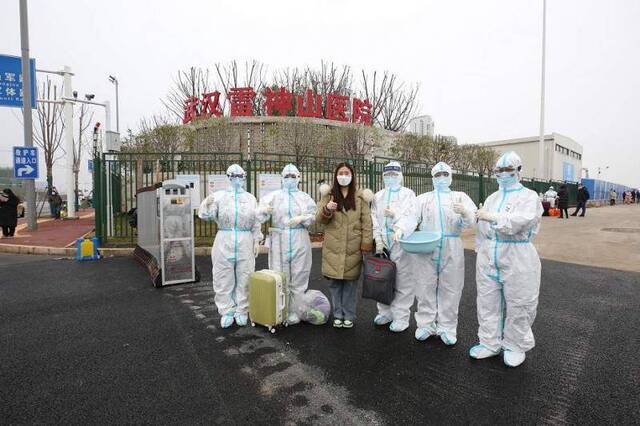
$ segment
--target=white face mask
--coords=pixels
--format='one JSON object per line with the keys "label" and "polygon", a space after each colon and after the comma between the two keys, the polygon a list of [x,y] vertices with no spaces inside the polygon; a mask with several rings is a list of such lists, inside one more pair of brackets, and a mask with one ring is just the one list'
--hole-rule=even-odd
{"label": "white face mask", "polygon": [[340,186],[347,186],[351,183],[352,179],[352,176],[350,175],[338,175],[337,178],[337,180]]}

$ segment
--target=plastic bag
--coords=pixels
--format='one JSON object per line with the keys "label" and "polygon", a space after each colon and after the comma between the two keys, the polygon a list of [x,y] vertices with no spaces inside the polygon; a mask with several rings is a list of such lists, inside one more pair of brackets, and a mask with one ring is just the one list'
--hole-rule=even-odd
{"label": "plastic bag", "polygon": [[331,308],[329,300],[321,291],[315,290],[309,290],[300,297],[297,310],[301,320],[314,325],[321,325],[326,323],[329,319]]}

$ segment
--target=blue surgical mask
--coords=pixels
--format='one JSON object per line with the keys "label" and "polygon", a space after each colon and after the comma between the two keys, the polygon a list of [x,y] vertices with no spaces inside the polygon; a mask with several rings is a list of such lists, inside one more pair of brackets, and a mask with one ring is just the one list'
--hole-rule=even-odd
{"label": "blue surgical mask", "polygon": [[432,178],[433,185],[436,190],[441,191],[445,191],[449,188],[450,184],[450,180],[448,176],[440,176]]}
{"label": "blue surgical mask", "polygon": [[283,188],[284,188],[288,190],[293,190],[297,188],[298,184],[298,179],[294,178],[283,178]]}
{"label": "blue surgical mask", "polygon": [[512,186],[518,183],[518,181],[516,173],[512,172],[501,172],[496,174],[497,181],[499,186],[502,187],[507,188]]}
{"label": "blue surgical mask", "polygon": [[398,189],[401,185],[401,180],[400,176],[383,176],[383,181],[386,188],[393,190]]}
{"label": "blue surgical mask", "polygon": [[244,179],[235,177],[231,178],[230,177],[230,181],[232,188],[237,189],[242,189],[244,181]]}

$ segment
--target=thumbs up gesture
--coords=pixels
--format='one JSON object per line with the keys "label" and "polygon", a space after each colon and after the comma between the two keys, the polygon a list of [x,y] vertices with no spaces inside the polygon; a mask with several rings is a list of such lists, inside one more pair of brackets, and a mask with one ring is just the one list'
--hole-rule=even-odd
{"label": "thumbs up gesture", "polygon": [[336,210],[338,206],[336,202],[334,200],[333,196],[331,196],[330,201],[327,203],[326,208],[330,211],[334,211]]}

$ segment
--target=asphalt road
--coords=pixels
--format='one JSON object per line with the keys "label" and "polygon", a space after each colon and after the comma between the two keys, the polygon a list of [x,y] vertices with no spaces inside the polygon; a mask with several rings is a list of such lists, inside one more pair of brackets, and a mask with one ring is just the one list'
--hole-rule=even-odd
{"label": "asphalt road", "polygon": [[[534,328],[537,344],[520,368],[508,369],[499,358],[477,361],[468,358],[468,350],[476,341],[474,254],[467,251],[467,274],[461,309],[457,346],[448,348],[435,339],[417,343],[413,337],[414,324],[406,333],[395,334],[373,325],[374,301],[359,300],[357,325],[350,330],[304,324],[283,329],[273,336],[261,328],[221,329],[212,301],[210,258],[196,259],[203,276],[202,283],[154,289],[145,273],[131,258],[115,258],[86,263],[42,257],[0,255],[0,424],[36,423],[334,424],[637,424],[640,413],[640,274],[544,261],[540,303]],[[326,284],[319,273],[319,252],[315,253],[311,287],[326,290]],[[266,259],[261,256],[258,267],[263,267]]]}

